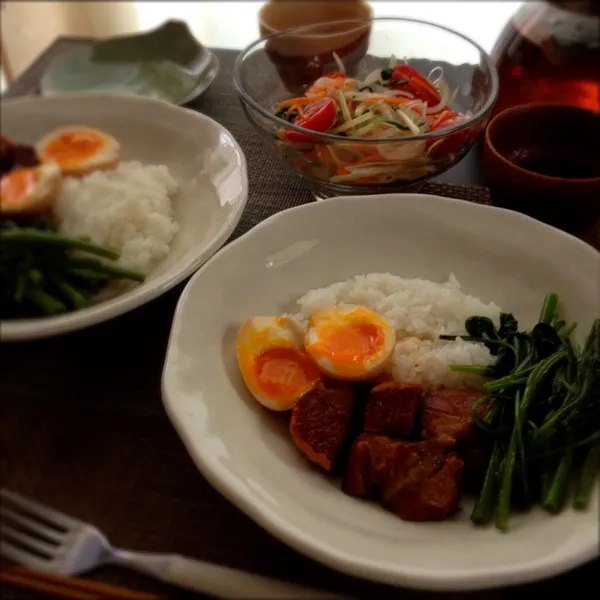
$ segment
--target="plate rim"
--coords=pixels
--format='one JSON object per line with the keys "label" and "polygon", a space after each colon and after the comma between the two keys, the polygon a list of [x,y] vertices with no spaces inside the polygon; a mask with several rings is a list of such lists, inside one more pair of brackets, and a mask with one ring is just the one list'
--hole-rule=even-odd
{"label": "plate rim", "polygon": [[178,106],[183,107],[201,97],[211,86],[219,75],[221,68],[221,64],[217,55],[209,49],[206,49],[210,56],[210,66],[206,69],[207,75],[202,77],[200,81],[204,82],[204,85],[200,84],[193,89],[189,94],[175,103]]}
{"label": "plate rim", "polygon": [[204,250],[196,255],[185,268],[165,279],[162,283],[143,290],[135,289],[130,295],[114,297],[96,305],[63,315],[30,319],[0,320],[0,338],[3,342],[16,342],[43,339],[57,336],[87,328],[112,319],[131,311],[159,297],[192,275],[222,247],[238,225],[248,202],[249,190],[247,162],[244,152],[236,139],[230,131],[218,122],[205,114],[158,99],[112,92],[78,92],[59,96],[23,96],[7,99],[3,102],[2,113],[7,106],[48,101],[55,102],[67,99],[78,101],[94,98],[98,101],[115,99],[136,105],[140,103],[157,105],[170,111],[185,111],[189,116],[211,124],[225,134],[235,149],[240,161],[240,177],[242,184],[242,189],[231,219],[223,225]]}
{"label": "plate rim", "polygon": [[197,468],[207,481],[222,495],[266,531],[293,549],[339,572],[390,585],[407,587],[427,591],[473,591],[533,582],[566,572],[599,557],[600,551],[593,545],[582,545],[569,555],[542,559],[519,566],[488,571],[478,570],[471,572],[432,571],[427,569],[389,569],[373,563],[367,564],[326,544],[271,512],[267,504],[261,501],[248,501],[227,470],[222,468],[205,453],[200,450],[196,438],[191,439],[181,415],[175,409],[169,384],[171,365],[170,358],[174,352],[175,337],[191,289],[202,276],[203,272],[233,248],[256,236],[291,214],[302,211],[320,210],[324,204],[369,201],[393,198],[397,202],[433,201],[461,205],[468,204],[474,210],[510,213],[512,218],[526,222],[531,226],[563,236],[568,242],[577,244],[600,259],[600,252],[575,236],[519,212],[503,208],[435,195],[416,193],[354,196],[340,196],[289,208],[272,215],[214,254],[194,275],[186,285],[179,298],[173,318],[161,379],[162,401],[169,419]]}

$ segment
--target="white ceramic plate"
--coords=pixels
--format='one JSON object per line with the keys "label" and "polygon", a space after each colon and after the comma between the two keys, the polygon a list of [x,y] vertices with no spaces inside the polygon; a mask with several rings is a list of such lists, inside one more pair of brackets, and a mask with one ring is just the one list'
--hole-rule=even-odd
{"label": "white ceramic plate", "polygon": [[219,60],[214,54],[206,50],[206,65],[201,74],[196,77],[193,89],[182,95],[182,90],[187,82],[187,78],[181,75],[171,67],[165,64],[145,63],[134,63],[99,65],[90,60],[92,46],[76,47],[70,52],[61,55],[54,59],[41,78],[40,89],[43,96],[53,96],[84,92],[106,92],[136,95],[160,99],[173,104],[182,105],[192,101],[204,93],[214,81],[219,71]]}
{"label": "white ceramic plate", "polygon": [[250,315],[278,314],[294,309],[293,301],[309,289],[368,272],[385,272],[440,281],[454,272],[467,292],[514,312],[525,326],[536,322],[545,292],[556,291],[568,308],[567,317],[575,318],[584,332],[600,312],[598,289],[600,253],[577,239],[516,212],[433,196],[406,195],[336,198],[278,213],[221,251],[194,276],[182,294],[173,325],[163,378],[163,400],[171,419],[201,472],[219,491],[264,528],[294,548],[330,566],[353,575],[397,585],[434,590],[464,590],[520,583],[543,578],[579,565],[598,554],[598,500],[592,500],[590,512],[567,511],[555,518],[539,511],[511,518],[511,531],[503,535],[493,528],[477,529],[469,523],[470,505],[465,501],[462,513],[447,522],[418,524],[403,521],[378,506],[349,497],[299,455],[281,421],[263,409],[248,395],[236,365],[234,341],[238,325]]}
{"label": "white ceramic plate", "polygon": [[46,337],[79,329],[110,319],[154,299],[190,275],[225,243],[237,224],[246,205],[248,188],[245,156],[231,134],[215,121],[199,113],[174,106],[159,100],[115,94],[85,94],[68,96],[9,100],[2,102],[1,127],[2,134],[21,143],[34,143],[54,128],[72,124],[97,127],[115,136],[122,144],[123,161],[137,160],[149,164],[165,164],[180,184],[180,190],[173,203],[175,218],[181,227],[173,240],[169,256],[151,272],[144,283],[124,294],[77,312],[50,318],[4,321],[0,322],[0,335],[3,341],[24,340]]}

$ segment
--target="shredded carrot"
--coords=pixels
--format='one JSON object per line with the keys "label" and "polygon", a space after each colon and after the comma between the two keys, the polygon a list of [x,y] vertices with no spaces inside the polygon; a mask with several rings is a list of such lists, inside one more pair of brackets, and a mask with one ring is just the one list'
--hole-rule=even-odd
{"label": "shredded carrot", "polygon": [[445,108],[432,123],[430,128],[435,128],[438,124],[442,122],[446,116],[448,112]]}
{"label": "shredded carrot", "polygon": [[448,119],[454,118],[458,114],[456,112],[444,109],[432,123],[430,128],[433,130],[438,126],[444,121]]}
{"label": "shredded carrot", "polygon": [[300,104],[304,104],[312,102],[312,99],[305,97],[298,97],[278,102],[277,105],[279,107],[290,106],[295,106]]}
{"label": "shredded carrot", "polygon": [[332,98],[332,94],[326,91],[324,91],[324,92],[316,94],[311,95],[310,100],[311,103],[316,102],[322,99],[327,98]]}

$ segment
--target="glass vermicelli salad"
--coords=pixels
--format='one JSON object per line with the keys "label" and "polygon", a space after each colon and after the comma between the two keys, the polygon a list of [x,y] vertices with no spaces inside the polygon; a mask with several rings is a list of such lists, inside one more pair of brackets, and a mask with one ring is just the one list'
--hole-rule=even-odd
{"label": "glass vermicelli salad", "polygon": [[[276,116],[296,125],[315,131],[354,139],[335,141],[280,127],[276,134],[278,148],[294,166],[308,175],[334,183],[355,183],[382,184],[401,179],[416,179],[438,171],[440,163],[454,162],[457,153],[475,134],[470,128],[434,140],[414,140],[402,141],[397,138],[439,131],[467,121],[472,117],[470,112],[457,112],[451,109],[453,94],[443,78],[443,68],[435,66],[426,78],[407,64],[398,62],[392,57],[388,68],[373,70],[363,81],[347,76],[339,59],[335,57],[340,70],[326,73],[307,87],[303,96],[280,101],[274,108]],[[396,138],[395,142],[385,142],[386,138]],[[364,138],[365,144],[355,139]]]}

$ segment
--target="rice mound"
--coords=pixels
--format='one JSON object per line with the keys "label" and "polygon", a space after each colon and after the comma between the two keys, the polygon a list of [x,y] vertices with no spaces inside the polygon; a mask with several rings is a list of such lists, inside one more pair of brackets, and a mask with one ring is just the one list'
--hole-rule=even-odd
{"label": "rice mound", "polygon": [[68,236],[85,237],[97,244],[114,248],[122,253],[117,263],[122,267],[140,271],[145,274],[168,255],[170,244],[179,227],[173,218],[172,198],[178,190],[178,184],[164,165],[144,165],[139,162],[122,163],[114,170],[102,172],[98,171],[81,178],[67,177],[63,182],[61,192],[54,206],[55,213],[59,221],[59,229]]}
{"label": "rice mound", "polygon": [[451,372],[451,364],[488,365],[495,361],[485,345],[462,340],[450,341],[438,340],[440,334],[466,334],[464,323],[467,318],[474,315],[490,317],[498,326],[500,309],[495,303],[486,303],[475,297],[464,293],[458,280],[451,274],[446,282],[438,283],[421,279],[407,279],[387,273],[369,273],[322,288],[310,290],[297,301],[301,312],[296,317],[302,322],[315,310],[323,306],[342,304],[359,304],[376,311],[388,321],[396,331],[397,341],[394,351],[392,372],[395,378],[403,381],[420,383],[429,390],[444,386],[481,388],[482,378],[468,374]]}

